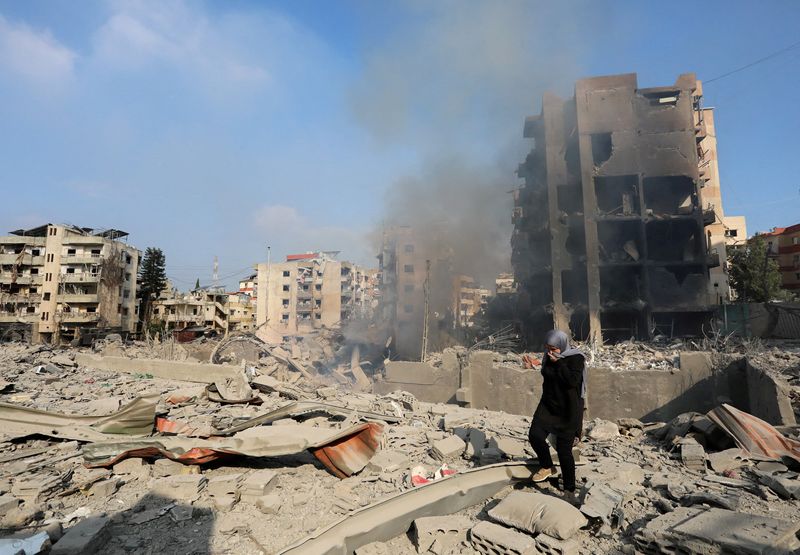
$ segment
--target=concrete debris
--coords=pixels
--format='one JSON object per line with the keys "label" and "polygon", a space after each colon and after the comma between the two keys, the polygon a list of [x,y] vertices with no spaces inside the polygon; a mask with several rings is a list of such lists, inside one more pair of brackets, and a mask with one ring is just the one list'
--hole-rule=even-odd
{"label": "concrete debris", "polygon": [[706,454],[704,448],[696,440],[689,438],[685,438],[680,443],[680,456],[684,465],[691,470],[700,472],[705,471],[706,465]]}
{"label": "concrete debris", "polygon": [[464,516],[446,516],[444,517],[425,517],[414,520],[413,527],[413,537],[418,553],[443,553],[459,543],[467,541],[467,533],[473,524],[471,518]]}
{"label": "concrete debris", "polygon": [[461,456],[465,449],[466,445],[462,439],[455,435],[436,441],[432,444],[431,450],[434,457],[440,460],[443,460]]}
{"label": "concrete debris", "polygon": [[52,555],[63,555],[90,554],[99,552],[101,547],[106,543],[109,535],[108,527],[110,519],[106,517],[92,517],[82,521],[69,529],[59,541],[55,543],[50,553]]}
{"label": "concrete debris", "polygon": [[598,441],[608,441],[612,440],[620,435],[619,429],[618,425],[613,422],[599,419],[595,419],[588,423],[586,428],[587,436],[591,439]]}
{"label": "concrete debris", "polygon": [[764,553],[783,554],[788,555],[800,548],[800,539],[796,536],[800,527],[800,522],[783,521],[778,519],[714,508],[708,509],[684,508],[682,507],[649,521],[635,536],[636,545],[644,552],[655,554],[669,552],[679,552],[699,555],[711,552],[722,553],[760,554]]}
{"label": "concrete debris", "polygon": [[481,521],[471,529],[471,543],[479,553],[487,555],[536,555],[540,553],[536,546],[535,540],[529,535],[486,521]]}
{"label": "concrete debris", "polygon": [[[0,522],[2,529],[15,529],[16,541],[62,526],[67,533],[96,518],[108,519],[95,536],[89,529],[79,550],[116,553],[156,550],[163,552],[377,553],[408,554],[424,549],[430,553],[631,553],[642,550],[636,538],[647,531],[656,546],[707,546],[717,539],[696,540],[674,530],[683,521],[647,529],[661,517],[737,512],[794,523],[800,507],[792,449],[800,428],[779,422],[780,403],[770,402],[771,385],[741,366],[741,382],[755,388],[745,393],[719,390],[719,396],[756,412],[717,423],[694,394],[697,379],[709,380],[715,368],[698,367],[714,358],[664,345],[605,346],[593,351],[598,364],[608,352],[620,357],[617,371],[590,375],[589,431],[576,446],[578,495],[569,499],[591,523],[565,539],[485,521],[514,495],[536,492],[549,502],[569,505],[554,483],[531,484],[528,437],[531,411],[519,415],[494,411],[496,400],[481,397],[502,382],[516,408],[537,396],[535,382],[528,383],[523,357],[513,353],[452,352],[431,354],[429,363],[441,373],[449,365],[467,364],[472,382],[455,382],[470,392],[458,405],[422,401],[426,384],[382,394],[356,387],[350,347],[324,349],[323,332],[312,338],[278,338],[265,348],[245,339],[219,350],[218,364],[204,363],[218,341],[206,339],[180,344],[126,341],[97,343],[94,355],[87,349],[43,348],[14,343],[0,345],[0,386],[0,394]],[[637,379],[648,384],[670,411],[602,413],[606,406],[623,405],[633,395],[648,396]],[[241,387],[228,398],[258,397],[261,403],[222,403],[209,397],[207,385]],[[672,403],[663,376],[680,377],[688,396]],[[363,348],[358,365],[370,381],[374,371]],[[594,381],[631,379],[629,392]],[[772,549],[781,543],[770,526],[762,541]],[[753,424],[749,416],[776,423],[769,428]],[[730,372],[721,381],[735,380]]]}

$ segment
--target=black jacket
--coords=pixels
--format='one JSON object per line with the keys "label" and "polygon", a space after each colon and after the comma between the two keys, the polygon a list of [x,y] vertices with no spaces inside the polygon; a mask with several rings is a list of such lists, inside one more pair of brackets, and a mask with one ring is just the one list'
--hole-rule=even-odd
{"label": "black jacket", "polygon": [[543,376],[543,386],[541,399],[533,417],[534,422],[555,432],[573,432],[579,437],[581,431],[584,405],[581,393],[585,361],[583,355],[574,355],[559,359],[554,362],[550,360],[549,356],[545,353],[541,371]]}

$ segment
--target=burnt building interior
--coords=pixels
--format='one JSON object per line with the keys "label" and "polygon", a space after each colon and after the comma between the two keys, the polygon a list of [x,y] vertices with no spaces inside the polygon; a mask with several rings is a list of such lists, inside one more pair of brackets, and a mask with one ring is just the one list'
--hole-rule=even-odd
{"label": "burnt building interior", "polygon": [[543,96],[541,115],[526,118],[523,136],[534,139],[534,146],[517,171],[525,184],[515,192],[514,229],[512,240],[512,259],[519,295],[519,315],[529,340],[535,343],[548,328],[568,330],[580,340],[649,339],[657,335],[674,336],[698,334],[710,316],[709,269],[719,264],[710,251],[703,228],[714,221],[714,214],[703,208],[695,112],[700,109],[700,88],[694,74],[681,74],[674,86],[638,89],[636,73],[579,80],[575,87],[575,97],[565,100],[549,93]]}

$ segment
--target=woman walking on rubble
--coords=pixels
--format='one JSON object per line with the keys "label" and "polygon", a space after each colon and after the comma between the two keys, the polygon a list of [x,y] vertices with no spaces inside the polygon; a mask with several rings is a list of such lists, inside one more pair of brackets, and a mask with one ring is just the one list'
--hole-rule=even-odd
{"label": "woman walking on rubble", "polygon": [[546,439],[550,432],[556,436],[556,448],[562,475],[564,491],[570,496],[574,495],[576,485],[575,480],[575,464],[572,448],[581,435],[585,393],[585,357],[580,350],[569,347],[569,339],[566,333],[553,329],[545,337],[545,355],[542,363],[543,387],[541,399],[533,417],[529,435],[530,442],[538,458],[540,468],[531,479],[535,482],[543,482],[556,474]]}

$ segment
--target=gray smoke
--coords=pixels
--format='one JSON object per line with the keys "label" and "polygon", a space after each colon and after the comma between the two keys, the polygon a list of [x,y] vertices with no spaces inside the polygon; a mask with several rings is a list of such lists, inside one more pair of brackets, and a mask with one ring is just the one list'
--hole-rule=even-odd
{"label": "gray smoke", "polygon": [[410,145],[421,161],[415,171],[394,181],[388,189],[382,225],[411,225],[426,244],[426,250],[451,258],[454,272],[472,275],[485,287],[492,288],[496,274],[510,270],[511,196],[507,193],[519,185],[514,171],[532,145],[522,139],[524,116],[539,113],[542,92],[548,90],[568,96],[579,69],[575,61],[581,55],[582,25],[602,25],[603,17],[587,2],[550,3],[512,0],[501,1],[448,0],[430,3],[408,3],[409,14],[397,32],[373,47],[366,63],[365,76],[351,92],[353,111],[358,121],[378,140],[388,145]]}

